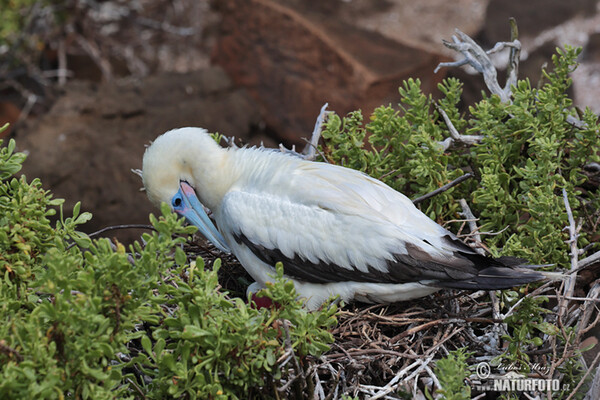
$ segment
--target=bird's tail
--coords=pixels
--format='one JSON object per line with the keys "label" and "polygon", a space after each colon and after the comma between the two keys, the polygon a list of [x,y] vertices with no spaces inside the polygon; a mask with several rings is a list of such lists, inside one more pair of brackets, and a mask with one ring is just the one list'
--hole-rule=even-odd
{"label": "bird's tail", "polygon": [[566,273],[560,272],[556,272],[540,271],[541,274],[544,275],[544,279],[551,281],[563,281],[569,278],[570,275]]}
{"label": "bird's tail", "polygon": [[467,279],[450,281],[440,281],[435,283],[436,287],[450,288],[464,290],[497,290],[510,288],[544,280],[559,281],[566,279],[568,275],[558,272],[537,271],[534,269],[549,266],[547,265],[520,265],[516,266],[498,265],[494,265],[479,270],[477,274]]}

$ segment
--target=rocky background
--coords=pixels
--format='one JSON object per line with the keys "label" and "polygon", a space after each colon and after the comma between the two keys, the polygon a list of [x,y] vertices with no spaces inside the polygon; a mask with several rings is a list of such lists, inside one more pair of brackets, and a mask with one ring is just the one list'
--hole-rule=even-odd
{"label": "rocky background", "polygon": [[[183,126],[201,126],[250,144],[303,144],[302,138],[309,136],[320,108],[326,101],[340,115],[356,108],[368,112],[378,105],[398,102],[398,86],[409,77],[421,78],[423,90],[436,96],[436,84],[447,75],[456,76],[465,81],[465,105],[477,100],[484,88],[480,78],[467,69],[444,69],[434,74],[437,63],[453,60],[454,55],[442,45],[442,39],[449,40],[457,27],[487,47],[509,38],[508,17],[516,17],[523,46],[519,78],[528,77],[535,85],[540,79],[542,65],[549,62],[556,46],[570,44],[584,47],[579,69],[573,74],[573,94],[576,104],[600,112],[600,2],[589,0],[535,0],[531,1],[501,0],[422,0],[418,2],[395,0],[333,0],[319,3],[297,0],[186,0],[102,1],[98,2],[69,1],[65,19],[41,41],[41,57],[22,72],[0,67],[0,124],[12,122],[11,130],[3,135],[16,138],[19,150],[30,153],[23,172],[30,178],[38,177],[59,197],[67,198],[67,209],[78,201],[95,216],[86,228],[90,232],[110,225],[147,223],[149,213],[155,211],[140,190],[141,180],[129,170],[141,167],[144,145],[166,130]],[[110,232],[124,241],[139,237],[139,231]]]}

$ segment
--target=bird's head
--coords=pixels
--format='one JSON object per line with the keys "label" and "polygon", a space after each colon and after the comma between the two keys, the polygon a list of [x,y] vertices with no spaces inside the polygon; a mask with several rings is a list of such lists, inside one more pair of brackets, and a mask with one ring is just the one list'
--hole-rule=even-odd
{"label": "bird's head", "polygon": [[227,163],[227,151],[217,144],[204,128],[181,128],[169,131],[157,138],[147,149],[143,158],[142,176],[144,187],[151,202],[158,206],[163,202],[168,203],[174,211],[198,227],[201,233],[217,247],[224,251],[229,251],[224,239],[207,216],[204,205],[213,211],[218,207],[231,182],[224,167]]}

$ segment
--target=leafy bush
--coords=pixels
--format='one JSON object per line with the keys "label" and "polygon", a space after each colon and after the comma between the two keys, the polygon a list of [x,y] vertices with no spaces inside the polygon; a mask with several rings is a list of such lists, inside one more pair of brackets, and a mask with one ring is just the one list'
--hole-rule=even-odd
{"label": "leafy bush", "polygon": [[[53,199],[37,179],[13,178],[24,160],[12,140],[0,153],[0,398],[77,398],[236,398],[303,397],[299,370],[306,369],[312,357],[322,354],[333,339],[327,329],[336,324],[334,305],[309,314],[298,301],[292,284],[283,280],[281,265],[277,270],[277,282],[262,292],[281,306],[257,310],[223,292],[217,281],[218,260],[207,270],[202,259],[189,260],[182,247],[194,227],[186,227],[164,204],[160,218],[150,217],[155,230],[127,248],[106,239],[93,240],[76,230],[92,216],[76,206],[71,217],[64,218],[60,199]],[[366,172],[414,198],[427,193],[470,171],[476,177],[421,203],[422,210],[440,223],[455,219],[460,209],[457,199],[465,198],[472,207],[482,231],[497,231],[485,241],[495,255],[519,255],[534,263],[566,264],[569,252],[563,228],[568,222],[560,190],[566,189],[575,217],[584,220],[578,243],[586,246],[593,231],[600,200],[594,190],[584,191],[583,165],[600,160],[597,118],[589,109],[578,115],[566,93],[579,50],[567,48],[554,58],[554,71],[545,73],[546,83],[538,90],[525,80],[515,85],[511,103],[502,103],[497,96],[485,96],[464,115],[458,111],[462,83],[455,79],[446,79],[439,87],[443,97],[437,102],[421,92],[419,80],[407,80],[400,89],[402,100],[399,111],[389,106],[376,109],[365,126],[361,112],[356,111],[343,118],[333,115],[325,125],[323,154],[331,161]],[[571,326],[560,330],[545,317],[552,312],[541,307],[546,297],[523,297],[524,292],[506,291],[501,294],[502,311],[514,306],[505,322],[509,328],[502,338],[508,345],[502,359],[527,365],[529,349],[539,346],[549,336],[566,348],[576,347]],[[456,352],[438,362],[436,371],[444,397],[466,398],[470,391],[462,384],[467,374],[466,352]],[[575,387],[583,373],[575,353],[568,353],[556,368],[562,375],[562,383]],[[469,147],[459,143],[447,148],[448,128],[435,104],[448,115],[454,127],[467,135],[483,135],[480,143]],[[53,225],[50,220],[58,208],[58,221]]]}
{"label": "leafy bush", "polygon": [[299,357],[301,365],[309,355],[320,355],[333,339],[326,329],[335,323],[335,306],[309,314],[296,299],[293,283],[283,280],[280,267],[277,283],[263,292],[282,306],[257,310],[239,299],[230,299],[217,282],[218,259],[212,269],[205,271],[202,258],[189,262],[181,247],[195,228],[186,226],[163,204],[161,218],[150,217],[156,231],[143,235],[143,245],[137,242],[127,249],[120,243],[113,244],[107,239],[92,240],[75,229],[91,217],[89,213],[80,213],[77,204],[72,217],[64,218],[60,208],[60,218],[53,227],[49,219],[63,200],[53,199],[37,179],[28,184],[25,177],[11,178],[20,168],[25,155],[14,152],[15,144],[13,140],[0,151],[0,271],[0,398],[64,399],[65,398],[99,399],[132,398],[135,394],[148,398],[246,398],[251,391],[269,397],[279,380],[287,378],[289,368],[282,365],[286,357]]}
{"label": "leafy bush", "polygon": [[472,354],[467,352],[464,347],[455,351],[450,352],[447,357],[441,359],[437,362],[435,371],[440,380],[441,389],[436,393],[442,396],[441,399],[454,400],[464,400],[471,399],[471,391],[469,386],[464,383],[469,377],[470,373],[466,360]]}
{"label": "leafy bush", "polygon": [[587,163],[599,160],[600,150],[597,116],[587,108],[581,116],[582,123],[578,128],[566,118],[579,116],[566,93],[572,82],[568,75],[574,68],[580,50],[568,47],[553,57],[554,68],[553,72],[543,71],[547,81],[540,89],[531,86],[528,80],[519,81],[513,92],[513,103],[502,103],[499,97],[483,95],[483,99],[469,108],[469,115],[461,115],[457,107],[463,85],[455,78],[446,79],[438,86],[443,96],[437,103],[446,113],[457,130],[469,135],[483,135],[482,143],[469,147],[457,145],[447,149],[441,144],[449,135],[447,126],[436,108],[433,98],[422,93],[419,80],[410,79],[402,84],[400,111],[388,106],[376,108],[365,126],[360,110],[342,118],[334,114],[327,121],[323,134],[325,141],[323,152],[329,161],[363,171],[411,197],[416,197],[430,192],[468,172],[473,172],[476,177],[426,201],[422,207],[424,212],[440,223],[456,218],[460,208],[457,199],[465,198],[478,218],[481,232],[494,231],[499,235],[487,237],[486,243],[495,255],[510,255],[522,257],[533,263],[565,265],[569,252],[563,227],[569,223],[560,190],[565,187],[576,218],[585,218],[579,244],[585,247],[594,222],[590,216],[600,205],[599,196],[583,194],[579,186],[584,182],[583,168]]}
{"label": "leafy bush", "polygon": [[[468,172],[475,177],[418,204],[422,210],[439,223],[461,218],[459,199],[465,199],[478,219],[477,224],[482,232],[495,232],[484,239],[493,256],[507,255],[521,257],[533,264],[553,264],[547,268],[569,268],[569,235],[563,228],[569,224],[562,193],[565,188],[576,221],[581,218],[582,226],[577,240],[580,247],[587,246],[599,223],[600,197],[593,186],[583,189],[586,182],[584,165],[600,161],[600,150],[598,118],[589,108],[582,112],[574,108],[567,92],[580,50],[568,46],[553,57],[553,71],[544,70],[545,83],[536,89],[528,80],[520,80],[512,89],[511,102],[502,102],[498,96],[482,94],[482,100],[468,108],[468,113],[460,113],[458,107],[463,85],[455,78],[445,79],[438,87],[442,96],[438,101],[421,92],[419,80],[408,79],[400,88],[401,100],[398,110],[389,105],[376,108],[365,125],[362,112],[354,111],[343,117],[331,114],[323,130],[324,145],[320,152],[327,161],[363,171],[413,198],[429,193]],[[508,328],[502,338],[508,346],[495,361],[527,366],[529,361],[527,352],[549,340],[573,347],[576,335],[571,328],[560,330],[548,317],[553,312],[540,306],[549,300],[546,296],[525,297],[528,288],[501,292],[501,313],[520,302],[505,320]],[[444,389],[441,393],[448,398],[465,398],[469,395],[461,377],[466,370],[456,370],[458,353],[438,362],[438,377]],[[585,373],[578,360],[580,353],[575,351],[563,360],[562,384],[574,388]],[[465,135],[482,137],[478,143],[470,145],[456,141],[448,147],[449,128],[440,110],[444,111],[457,131]],[[457,232],[460,221],[452,226]]]}

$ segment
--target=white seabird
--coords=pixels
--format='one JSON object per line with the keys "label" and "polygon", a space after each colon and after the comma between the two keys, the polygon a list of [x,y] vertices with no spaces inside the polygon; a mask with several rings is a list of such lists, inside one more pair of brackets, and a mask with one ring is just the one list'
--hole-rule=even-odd
{"label": "white seabird", "polygon": [[[223,148],[202,128],[182,128],[170,131],[157,138],[146,151],[143,160],[143,182],[149,198],[154,204],[169,203],[173,210],[198,227],[201,233],[222,251],[233,253],[260,287],[273,280],[274,266],[279,260],[283,263],[285,275],[294,282],[297,292],[307,299],[307,308],[315,309],[332,296],[338,295],[346,302],[356,300],[367,302],[388,303],[425,296],[443,288],[486,290],[504,289],[543,279],[545,274],[518,266],[519,262],[512,258],[495,259],[480,255],[417,209],[408,198],[378,180],[358,171],[330,164],[307,161],[294,156],[262,148]],[[203,206],[211,210],[217,227],[209,219]]]}

